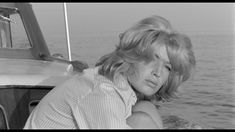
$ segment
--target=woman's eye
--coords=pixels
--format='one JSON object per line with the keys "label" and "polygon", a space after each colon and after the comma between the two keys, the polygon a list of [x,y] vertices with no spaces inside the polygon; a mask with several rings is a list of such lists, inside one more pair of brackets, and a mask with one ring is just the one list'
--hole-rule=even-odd
{"label": "woman's eye", "polygon": [[159,55],[155,54],[155,56],[158,60],[160,58]]}
{"label": "woman's eye", "polygon": [[165,67],[166,67],[168,71],[171,71],[171,67],[166,65]]}

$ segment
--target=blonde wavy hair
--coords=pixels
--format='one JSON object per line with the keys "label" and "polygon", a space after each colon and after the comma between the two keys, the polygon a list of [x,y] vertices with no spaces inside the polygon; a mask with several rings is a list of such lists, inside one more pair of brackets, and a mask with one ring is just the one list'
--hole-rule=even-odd
{"label": "blonde wavy hair", "polygon": [[169,101],[170,98],[174,97],[175,93],[182,82],[188,80],[191,75],[196,64],[196,61],[192,50],[192,46],[190,38],[186,35],[175,31],[172,27],[168,20],[160,16],[154,15],[141,20],[134,25],[119,36],[120,40],[114,51],[100,58],[96,65],[100,67],[98,73],[113,81],[114,81],[116,73],[126,73],[132,66],[135,62],[144,61],[151,61],[153,54],[150,47],[153,43],[162,44],[166,46],[167,52],[172,69],[170,72],[168,79],[165,83],[159,90],[152,98],[159,100],[164,100]]}

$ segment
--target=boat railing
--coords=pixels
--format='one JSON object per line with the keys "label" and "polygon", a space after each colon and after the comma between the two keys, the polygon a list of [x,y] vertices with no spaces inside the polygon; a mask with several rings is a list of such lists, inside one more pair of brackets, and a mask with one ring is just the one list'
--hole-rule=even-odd
{"label": "boat railing", "polygon": [[41,58],[45,59],[43,60],[51,61],[55,61],[63,63],[71,64],[72,65],[74,70],[80,72],[84,71],[83,70],[88,68],[89,67],[88,64],[82,61],[75,60],[71,61],[64,59],[63,56],[58,56],[61,54],[53,56],[46,56],[42,55]]}

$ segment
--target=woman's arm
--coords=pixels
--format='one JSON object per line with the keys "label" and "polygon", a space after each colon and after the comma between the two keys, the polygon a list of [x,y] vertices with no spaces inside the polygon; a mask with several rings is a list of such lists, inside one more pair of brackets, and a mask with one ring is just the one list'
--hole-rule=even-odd
{"label": "woman's arm", "polygon": [[151,102],[147,101],[140,101],[136,103],[132,110],[132,114],[127,120],[127,124],[131,126],[133,128],[153,128],[151,129],[155,128],[162,129],[163,127],[162,120],[156,108]]}

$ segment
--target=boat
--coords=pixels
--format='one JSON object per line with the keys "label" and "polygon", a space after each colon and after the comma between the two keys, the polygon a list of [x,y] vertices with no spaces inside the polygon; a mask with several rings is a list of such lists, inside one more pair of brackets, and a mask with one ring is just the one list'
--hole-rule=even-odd
{"label": "boat", "polygon": [[[48,92],[57,85],[64,82],[75,74],[79,74],[84,69],[89,66],[84,62],[75,60],[73,61],[64,59],[62,55],[58,53],[58,54],[51,55],[46,43],[35,15],[31,4],[27,3],[0,3],[0,77],[0,129],[22,129],[31,111]],[[21,39],[17,34],[19,28]]]}

